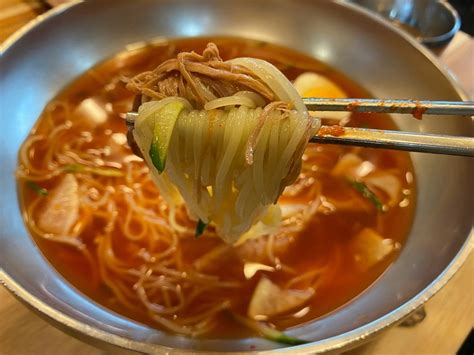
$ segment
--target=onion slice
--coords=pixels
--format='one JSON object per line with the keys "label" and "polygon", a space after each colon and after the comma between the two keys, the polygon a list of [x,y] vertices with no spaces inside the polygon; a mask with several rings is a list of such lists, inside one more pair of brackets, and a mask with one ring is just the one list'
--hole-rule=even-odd
{"label": "onion slice", "polygon": [[252,58],[237,58],[227,61],[233,65],[238,65],[250,70],[269,86],[272,91],[277,95],[279,100],[293,104],[298,111],[305,112],[307,111],[305,106],[300,96],[294,87],[284,75],[273,65],[263,60]]}
{"label": "onion slice", "polygon": [[244,91],[239,91],[234,94],[234,96],[239,96],[246,97],[250,99],[255,103],[256,107],[264,107],[266,103],[265,99],[259,94],[255,92],[243,90]]}
{"label": "onion slice", "polygon": [[223,107],[232,106],[245,106],[251,108],[255,108],[256,106],[255,102],[249,98],[244,96],[239,96],[233,95],[235,96],[229,96],[216,99],[208,102],[204,105],[204,109],[207,111]]}

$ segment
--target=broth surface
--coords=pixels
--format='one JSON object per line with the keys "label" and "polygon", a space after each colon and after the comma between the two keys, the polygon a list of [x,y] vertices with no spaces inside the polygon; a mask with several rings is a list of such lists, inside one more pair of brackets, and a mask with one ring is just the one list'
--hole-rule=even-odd
{"label": "broth surface", "polygon": [[[397,257],[411,227],[416,197],[413,169],[409,155],[404,152],[326,145],[309,147],[303,163],[303,174],[310,174],[319,184],[323,202],[314,216],[301,232],[294,236],[289,247],[275,250],[278,262],[291,268],[297,276],[327,265],[312,301],[297,311],[282,315],[270,320],[278,329],[286,329],[323,316],[337,309],[367,289],[389,266]],[[308,71],[322,74],[340,86],[351,98],[367,98],[371,95],[361,87],[337,71],[314,59],[294,51],[265,43],[231,38],[200,38],[168,41],[121,53],[86,72],[65,88],[53,101],[67,103],[68,112],[60,104],[40,117],[32,133],[47,136],[52,133],[51,120],[56,125],[71,119],[73,126],[64,136],[63,144],[73,137],[84,136],[87,141],[82,147],[93,154],[95,150],[101,150],[100,159],[104,166],[121,169],[126,161],[136,160],[125,141],[126,126],[121,115],[132,108],[133,95],[125,87],[124,80],[140,72],[151,69],[180,52],[193,50],[200,53],[209,41],[216,43],[224,60],[236,57],[258,57],[273,63],[291,80]],[[101,270],[91,270],[89,261],[73,247],[48,240],[31,231],[36,242],[48,260],[74,287],[104,306],[128,317],[161,329],[159,325],[149,317],[143,306],[133,310],[123,304],[101,278]],[[402,191],[398,200],[384,212],[379,212],[344,179],[331,173],[340,158],[351,152],[381,171],[392,171],[399,181]],[[246,262],[232,251],[228,256],[213,260],[212,275],[242,283],[239,289],[223,289],[203,298],[200,302],[211,302],[215,299],[229,298],[231,302],[231,309],[244,315],[257,281],[264,275],[281,286],[289,282],[289,276],[277,267],[272,271],[258,271],[251,279],[246,279],[243,272]],[[394,243],[395,251],[368,269],[362,269],[358,266],[351,239],[364,228],[371,228]],[[190,268],[203,255],[222,244],[221,240],[204,235],[201,239],[179,237],[180,263]],[[136,265],[135,255],[149,247],[145,242],[126,240],[117,228],[113,233],[113,247],[117,257],[131,267]],[[211,337],[239,337],[249,335],[248,331],[234,321],[225,311],[218,315]],[[103,223],[94,218],[87,221],[79,236],[96,262],[98,238],[102,238]],[[349,125],[385,129],[397,129],[388,115],[352,113]],[[20,181],[21,200],[26,221],[36,221],[37,215],[30,208],[40,197],[31,189],[27,189],[25,181]],[[87,100],[94,105],[105,108],[106,118],[91,120],[76,109]],[[31,147],[28,154],[38,161],[43,160],[48,148],[47,140]],[[282,196],[281,202],[306,204],[310,202],[310,196],[304,192],[300,194]],[[101,182],[117,189],[126,184],[123,178],[97,177]],[[58,178],[36,181],[42,187],[49,191],[58,184]],[[329,201],[351,198],[351,206],[334,209]],[[158,196],[155,185],[149,184],[144,189],[149,196]],[[200,313],[198,307],[188,311],[189,315]],[[136,165],[143,168],[144,164],[137,160]],[[259,251],[255,245],[250,245],[250,249]],[[130,228],[141,228],[130,223]],[[182,221],[190,225],[196,222]],[[96,272],[100,277],[91,277]]]}

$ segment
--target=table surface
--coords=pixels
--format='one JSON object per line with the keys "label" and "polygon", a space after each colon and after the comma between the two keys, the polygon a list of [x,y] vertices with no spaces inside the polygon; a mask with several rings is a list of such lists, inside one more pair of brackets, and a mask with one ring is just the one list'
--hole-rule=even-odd
{"label": "table surface", "polygon": [[[424,321],[413,327],[395,327],[389,330],[370,343],[347,353],[353,355],[384,354],[455,354],[474,325],[474,255],[471,255],[461,269],[445,287],[425,305],[427,315]],[[107,352],[84,343],[58,330],[29,310],[19,302],[4,288],[0,287],[0,355],[47,354],[71,354],[92,355],[107,354]],[[474,40],[461,33],[443,54],[441,58],[450,68],[453,73],[463,79],[461,83],[470,96],[474,99],[474,69],[471,60],[474,56]],[[0,0],[0,43],[17,29],[46,10],[44,2],[32,0]]]}

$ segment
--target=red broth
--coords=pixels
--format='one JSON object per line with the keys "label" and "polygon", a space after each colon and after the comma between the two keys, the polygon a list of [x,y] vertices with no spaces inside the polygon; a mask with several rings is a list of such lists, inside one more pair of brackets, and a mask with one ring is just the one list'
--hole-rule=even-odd
{"label": "red broth", "polygon": [[[347,303],[369,287],[390,265],[397,257],[411,227],[416,197],[413,168],[409,155],[403,152],[327,145],[310,145],[304,157],[303,174],[310,174],[319,185],[322,201],[316,213],[302,231],[291,236],[289,246],[275,240],[274,253],[280,263],[293,271],[293,275],[300,275],[326,265],[313,298],[305,306],[269,320],[279,329],[285,329],[322,317]],[[230,38],[200,38],[168,41],[122,53],[92,68],[73,81],[52,102],[67,104],[48,109],[39,119],[31,134],[50,136],[54,127],[70,120],[72,124],[58,144],[65,144],[81,135],[89,140],[84,146],[84,150],[108,149],[108,154],[101,156],[102,163],[111,168],[122,167],[125,160],[131,159],[132,153],[123,140],[126,127],[121,113],[130,110],[133,98],[122,80],[154,67],[182,51],[202,51],[208,41],[216,42],[224,59],[246,56],[262,58],[275,64],[290,80],[307,71],[319,73],[336,83],[351,97],[366,98],[371,95],[359,85],[322,62],[292,50],[261,42]],[[99,270],[90,270],[91,264],[77,248],[46,239],[33,230],[32,234],[41,251],[57,271],[77,289],[95,301],[116,312],[159,329],[164,328],[151,318],[142,304],[132,308],[122,302],[104,280]],[[244,316],[256,284],[263,275],[282,288],[292,277],[277,268],[273,271],[258,271],[250,280],[243,277],[244,259],[252,259],[251,254],[259,253],[258,244],[248,244],[247,250],[234,248],[225,255],[212,261],[214,267],[208,273],[226,280],[237,281],[241,284],[237,290],[222,289],[202,298],[201,303],[212,302],[216,299],[229,299],[232,311]],[[400,194],[390,206],[381,212],[344,177],[333,175],[334,168],[341,157],[350,153],[371,164],[377,171],[388,171],[396,178],[400,186]],[[353,240],[363,228],[370,228],[384,238],[391,240],[395,248],[388,256],[367,268],[359,267]],[[205,234],[200,238],[179,238],[180,263],[191,269],[197,259],[223,243],[217,238],[212,238]],[[139,267],[134,253],[142,249],[155,248],[143,242],[126,240],[118,228],[110,235],[117,258],[130,268]],[[105,221],[88,216],[78,236],[93,260],[92,265],[98,265],[98,241],[102,236]],[[219,337],[242,337],[249,333],[224,311],[216,315],[215,326],[203,336]],[[90,124],[79,114],[73,112],[82,102],[91,98],[108,109],[105,120],[102,124]],[[397,129],[388,115],[352,113],[349,125],[385,129]],[[19,179],[25,221],[37,224],[38,212],[30,212],[35,201],[43,198],[25,180]],[[42,166],[50,144],[47,138],[28,147],[27,152],[37,166]],[[126,184],[124,176],[115,178],[91,175],[90,178],[117,189]],[[50,191],[58,185],[61,175],[49,179],[38,180],[33,183]],[[304,193],[296,196],[283,196],[281,202],[310,203],[308,196]],[[156,187],[149,183],[145,189],[149,195],[159,196]],[[329,201],[347,200],[351,202],[339,208]],[[381,191],[375,191],[383,201],[388,201]],[[133,293],[133,281],[129,282],[127,292]],[[188,316],[200,311],[195,308],[188,311]],[[143,163],[137,161],[136,166],[143,168]],[[183,221],[192,225],[193,221]]]}

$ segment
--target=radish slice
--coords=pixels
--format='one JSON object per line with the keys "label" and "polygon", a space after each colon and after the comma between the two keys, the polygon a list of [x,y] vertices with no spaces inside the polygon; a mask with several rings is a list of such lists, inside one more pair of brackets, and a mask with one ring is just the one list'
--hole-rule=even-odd
{"label": "radish slice", "polygon": [[383,237],[371,228],[364,228],[351,240],[351,247],[353,251],[356,264],[362,270],[367,270],[381,261],[395,250],[396,246],[392,239],[387,239]]}
{"label": "radish slice", "polygon": [[248,316],[254,319],[259,320],[267,319],[279,314],[284,313],[303,305],[314,295],[315,291],[311,288],[304,290],[296,290],[292,289],[288,290],[282,289],[277,285],[273,283],[267,278],[263,277],[257,285],[253,294],[248,310]]}
{"label": "radish slice", "polygon": [[60,183],[51,191],[45,199],[46,204],[39,216],[38,221],[38,227],[45,232],[63,236],[68,234],[75,223],[77,222],[79,214],[79,201],[78,184],[77,180],[73,174],[66,174]]}

